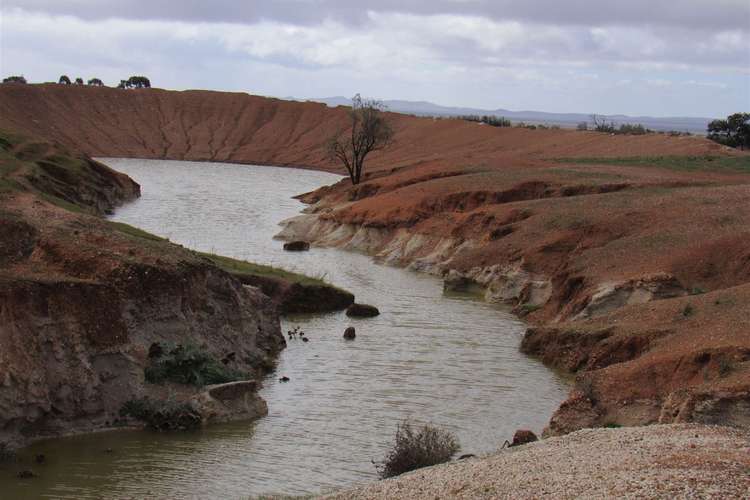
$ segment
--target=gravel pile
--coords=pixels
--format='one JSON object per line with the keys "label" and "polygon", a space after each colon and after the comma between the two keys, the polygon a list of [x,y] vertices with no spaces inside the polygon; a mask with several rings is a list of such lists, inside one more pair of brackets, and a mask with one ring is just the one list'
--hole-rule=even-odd
{"label": "gravel pile", "polygon": [[394,478],[331,494],[326,499],[383,499],[512,498],[725,498],[750,499],[750,433],[744,430],[692,424],[680,424],[614,429],[586,429],[565,436],[548,439],[483,457],[469,459],[423,469]]}

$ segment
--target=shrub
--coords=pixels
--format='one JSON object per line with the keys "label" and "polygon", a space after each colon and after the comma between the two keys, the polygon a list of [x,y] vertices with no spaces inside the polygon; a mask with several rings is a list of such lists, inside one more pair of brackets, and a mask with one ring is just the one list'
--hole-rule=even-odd
{"label": "shrub", "polygon": [[511,121],[503,117],[499,117],[494,115],[486,115],[482,116],[476,115],[462,115],[457,117],[459,119],[472,122],[483,123],[491,126],[498,127],[511,127]]}
{"label": "shrub", "polygon": [[447,462],[460,448],[457,438],[449,432],[430,425],[425,425],[417,431],[412,426],[408,420],[397,426],[394,445],[381,464],[377,462],[376,467],[381,478],[388,478],[421,468]]}
{"label": "shrub", "polygon": [[687,304],[682,311],[682,315],[685,317],[688,317],[693,315],[695,311],[694,310],[693,306],[691,304]]}
{"label": "shrub", "polygon": [[182,384],[199,386],[223,383],[239,380],[248,379],[248,374],[229,368],[208,353],[194,346],[178,345],[174,347],[163,349],[164,353],[153,357],[150,364],[145,370],[145,377],[147,382],[154,383],[172,382]]}
{"label": "shrub", "polygon": [[16,459],[16,455],[14,451],[10,450],[5,442],[0,442],[0,463],[5,462],[11,462]]}
{"label": "shrub", "polygon": [[726,358],[719,359],[718,368],[719,377],[723,378],[729,375],[732,371],[734,367],[733,366],[732,361]]}
{"label": "shrub", "polygon": [[25,84],[28,82],[27,81],[24,76],[13,75],[3,79],[3,83],[18,83]]}
{"label": "shrub", "polygon": [[153,429],[162,431],[173,430],[185,430],[200,427],[203,418],[193,407],[186,403],[179,403],[171,401],[156,401],[146,397],[127,401],[120,410],[120,416],[133,418],[144,422]]}

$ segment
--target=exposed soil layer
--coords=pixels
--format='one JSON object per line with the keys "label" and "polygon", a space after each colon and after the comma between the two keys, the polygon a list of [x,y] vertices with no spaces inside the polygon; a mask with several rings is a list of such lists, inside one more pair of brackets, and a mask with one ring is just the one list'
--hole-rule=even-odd
{"label": "exposed soil layer", "polygon": [[[491,127],[470,122],[391,115],[397,139],[392,147],[369,158],[364,183],[352,188],[346,180],[300,197],[311,206],[307,213],[287,223],[283,237],[366,252],[390,263],[443,275],[449,288],[479,287],[488,299],[509,303],[532,324],[522,349],[579,376],[577,386],[552,419],[547,433],[558,434],[593,425],[693,421],[748,425],[750,410],[750,290],[750,181],[748,156],[698,137],[608,135],[592,132]],[[240,162],[338,169],[325,159],[324,141],[346,123],[346,110],[312,103],[295,103],[238,94],[197,91],[127,90],[49,85],[0,85],[0,126],[27,132],[97,155]],[[13,234],[31,234],[27,228],[16,226]],[[28,252],[28,245],[19,244],[16,253]]]}
{"label": "exposed soil layer", "polygon": [[86,157],[46,143],[25,141],[18,136],[4,134],[0,154],[0,347],[0,445],[18,446],[36,438],[139,423],[120,414],[124,404],[145,398],[166,404],[188,403],[203,423],[262,415],[266,410],[254,383],[234,385],[233,398],[219,386],[207,387],[145,383],[145,369],[156,345],[190,345],[223,367],[219,369],[251,380],[270,366],[276,354],[284,345],[275,304],[256,288],[248,287],[197,254],[126,225],[106,221],[100,215],[139,195],[139,186],[128,177]]}

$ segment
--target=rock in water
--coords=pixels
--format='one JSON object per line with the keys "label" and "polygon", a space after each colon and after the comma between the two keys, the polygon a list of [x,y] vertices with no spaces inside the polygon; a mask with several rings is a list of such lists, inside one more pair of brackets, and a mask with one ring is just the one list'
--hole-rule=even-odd
{"label": "rock in water", "polygon": [[309,250],[310,246],[309,242],[303,241],[293,241],[284,244],[283,246],[284,250],[289,251],[305,251]]}
{"label": "rock in water", "polygon": [[378,309],[375,307],[370,305],[354,303],[348,307],[346,311],[346,315],[352,317],[372,317],[377,316],[380,314]]}
{"label": "rock in water", "polygon": [[355,328],[350,326],[345,329],[344,333],[343,338],[347,340],[354,340],[356,336]]}
{"label": "rock in water", "polygon": [[526,444],[531,442],[538,441],[537,436],[533,432],[529,430],[525,430],[521,429],[516,431],[514,435],[513,440],[510,446],[517,446]]}

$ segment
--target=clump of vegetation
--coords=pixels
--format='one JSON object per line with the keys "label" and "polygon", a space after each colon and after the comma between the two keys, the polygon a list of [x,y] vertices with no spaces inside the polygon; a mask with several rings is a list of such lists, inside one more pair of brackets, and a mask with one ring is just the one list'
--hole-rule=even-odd
{"label": "clump of vegetation", "polygon": [[729,375],[734,368],[732,362],[728,358],[724,357],[719,360],[718,365],[718,372],[720,377],[723,378]]}
{"label": "clump of vegetation", "polygon": [[[604,117],[599,116],[595,114],[591,116],[593,124],[593,129],[598,132],[620,135],[644,135],[654,132],[640,124],[622,124],[618,127],[614,121],[609,121]],[[582,128],[580,123],[578,130],[588,130],[588,123],[584,122],[587,128]]]}
{"label": "clump of vegetation", "polygon": [[3,442],[0,442],[0,463],[13,461],[16,459],[16,455],[13,451],[8,448],[7,443]]}
{"label": "clump of vegetation", "polygon": [[430,425],[424,425],[421,429],[415,430],[408,420],[397,426],[394,445],[383,461],[375,465],[381,478],[388,478],[421,468],[448,462],[460,448],[457,438],[449,432]]}
{"label": "clump of vegetation", "polygon": [[71,82],[70,78],[66,75],[61,75],[58,81],[58,84],[62,84],[69,85],[71,84]]}
{"label": "clump of vegetation", "polygon": [[619,428],[623,427],[619,424],[614,422],[608,422],[603,425],[604,428]]}
{"label": "clump of vegetation", "polygon": [[16,83],[24,84],[28,83],[24,76],[20,75],[12,75],[14,76],[10,76],[3,79],[3,83]]}
{"label": "clump of vegetation", "polygon": [[663,168],[676,171],[709,171],[713,172],[720,171],[744,173],[750,173],[750,156],[725,157],[717,156],[641,156],[637,157],[614,157],[610,158],[592,157],[566,158],[558,158],[554,160],[561,163],[584,165],[588,164]]}
{"label": "clump of vegetation", "polygon": [[689,317],[693,315],[695,311],[693,306],[691,304],[687,304],[683,309],[681,314],[685,317]]}
{"label": "clump of vegetation", "polygon": [[705,292],[707,291],[703,288],[699,286],[695,286],[690,290],[690,294],[693,295],[699,295],[707,293]]}
{"label": "clump of vegetation", "polygon": [[498,127],[511,127],[511,121],[501,116],[489,115],[461,115],[456,118],[463,120],[486,124],[491,126]]}
{"label": "clump of vegetation", "polygon": [[102,86],[104,85],[101,79],[97,78],[92,78],[88,80],[87,85],[92,86]]}
{"label": "clump of vegetation", "polygon": [[248,379],[248,374],[228,367],[205,351],[195,346],[189,345],[178,345],[161,349],[151,356],[151,361],[145,370],[145,378],[147,382],[154,383],[172,382],[180,384],[200,386],[223,383]]}
{"label": "clump of vegetation", "polygon": [[157,401],[146,397],[127,401],[119,411],[121,417],[129,417],[144,422],[151,428],[162,431],[179,430],[186,430],[199,427],[202,422],[202,417],[199,412],[187,403],[179,403],[171,401]]}
{"label": "clump of vegetation", "polygon": [[714,141],[727,146],[743,149],[750,148],[750,113],[735,113],[724,119],[714,120],[709,123],[707,129],[707,137]]}
{"label": "clump of vegetation", "polygon": [[151,86],[150,80],[144,76],[132,76],[126,80],[121,80],[117,87],[122,89],[137,88],[150,88]]}

